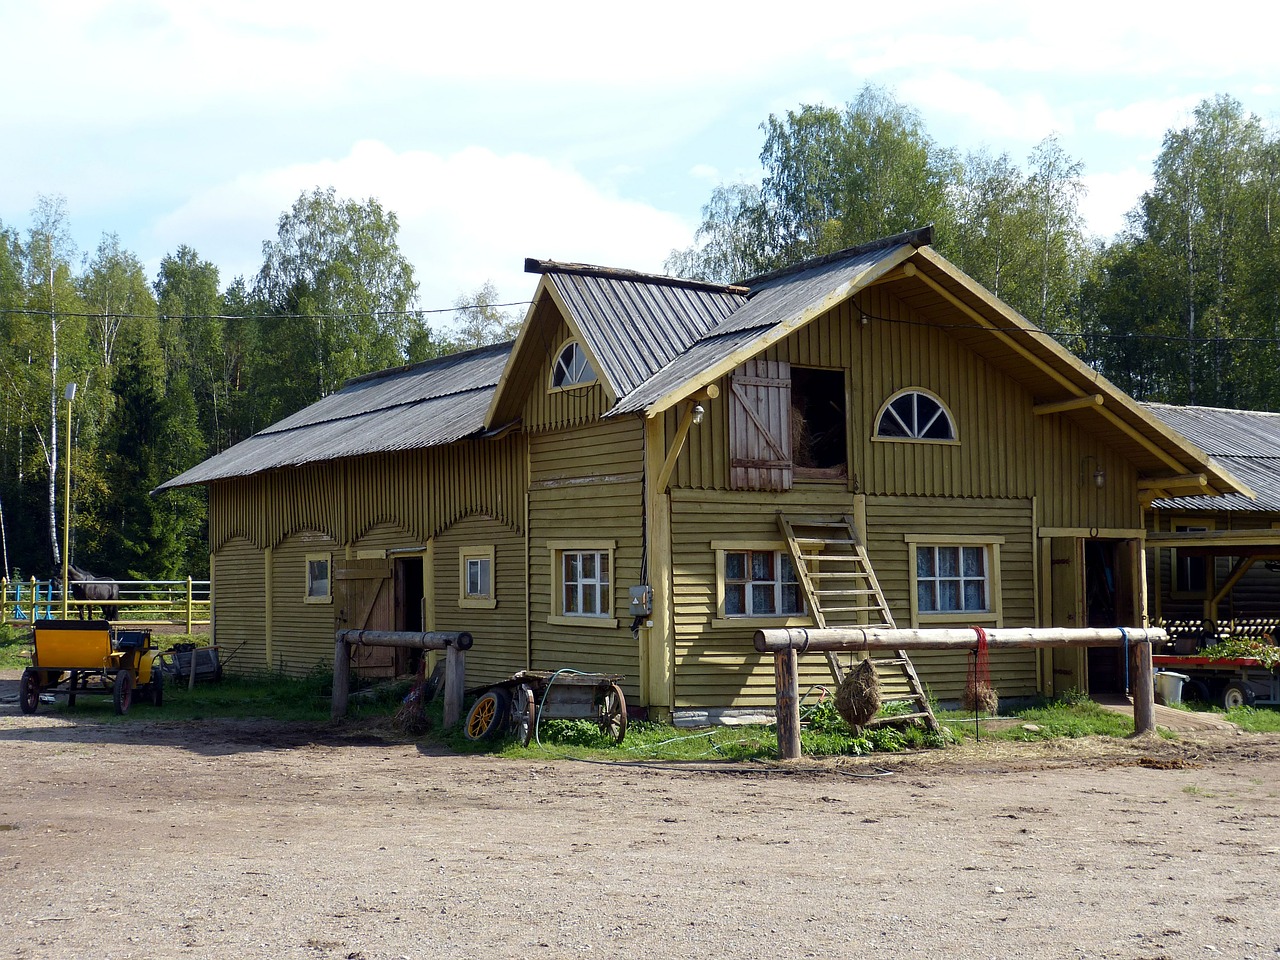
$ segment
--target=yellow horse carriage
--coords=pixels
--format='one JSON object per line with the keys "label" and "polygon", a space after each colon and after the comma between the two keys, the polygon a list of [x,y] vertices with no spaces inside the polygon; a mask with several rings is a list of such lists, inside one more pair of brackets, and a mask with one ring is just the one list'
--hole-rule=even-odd
{"label": "yellow horse carriage", "polygon": [[151,648],[151,630],[112,627],[109,621],[40,620],[35,622],[32,666],[24,670],[20,683],[20,708],[25,713],[35,713],[43,696],[65,695],[69,705],[74,705],[79,694],[111,694],[117,715],[126,713],[137,695],[143,695],[156,707],[163,701],[163,679],[158,650]]}

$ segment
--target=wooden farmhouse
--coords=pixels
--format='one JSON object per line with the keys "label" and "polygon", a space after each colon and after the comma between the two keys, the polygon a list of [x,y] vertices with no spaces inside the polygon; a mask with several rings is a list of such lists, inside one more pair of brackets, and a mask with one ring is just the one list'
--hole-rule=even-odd
{"label": "wooden farmhouse", "polygon": [[1199,496],[1194,485],[1178,496],[1154,500],[1148,513],[1149,575],[1152,617],[1175,632],[1178,652],[1187,653],[1218,636],[1232,634],[1276,636],[1280,620],[1280,413],[1146,404],[1149,411],[1202,448],[1251,488],[1255,495]]}
{"label": "wooden farmhouse", "polygon": [[[1244,484],[1192,442],[1120,391],[930,248],[931,232],[922,229],[728,286],[566,263],[526,261],[538,283],[517,341],[365,377],[165,484],[209,486],[215,641],[253,668],[299,674],[331,665],[335,626],[469,631],[468,683],[500,679],[519,669],[571,668],[620,674],[628,701],[659,717],[724,720],[774,704],[772,658],[755,654],[751,637],[760,626],[884,623],[917,626],[1137,625],[1146,622],[1145,504],[1194,488],[1200,495],[1249,494]],[[1118,688],[1123,674],[1116,650],[993,653],[990,670],[1001,697]],[[962,696],[966,655],[916,654],[914,667],[933,696],[945,702]],[[831,682],[827,664],[817,655],[801,657],[802,685]],[[357,670],[404,668],[368,655]]]}

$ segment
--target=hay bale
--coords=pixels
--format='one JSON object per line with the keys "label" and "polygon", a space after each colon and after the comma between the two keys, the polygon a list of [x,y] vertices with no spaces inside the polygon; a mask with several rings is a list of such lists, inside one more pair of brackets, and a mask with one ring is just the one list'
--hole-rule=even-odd
{"label": "hay bale", "polygon": [[835,705],[838,712],[851,728],[859,729],[878,713],[881,703],[878,677],[873,662],[869,659],[864,659],[852,670],[847,672],[836,694]]}
{"label": "hay bale", "polygon": [[962,699],[962,706],[968,711],[990,715],[994,715],[998,712],[999,700],[997,692],[990,683],[980,680],[976,681],[971,678],[967,684]]}

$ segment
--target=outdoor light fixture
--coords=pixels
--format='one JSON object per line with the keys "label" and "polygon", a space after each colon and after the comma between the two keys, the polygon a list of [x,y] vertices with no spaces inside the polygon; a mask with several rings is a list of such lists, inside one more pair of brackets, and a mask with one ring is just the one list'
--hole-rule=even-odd
{"label": "outdoor light fixture", "polygon": [[1088,455],[1081,461],[1081,472],[1079,485],[1084,486],[1087,482],[1088,474],[1088,465],[1091,460],[1095,468],[1092,473],[1092,479],[1095,486],[1100,489],[1104,487],[1106,477],[1105,472],[1096,457],[1092,455]]}
{"label": "outdoor light fixture", "polygon": [[694,403],[692,421],[696,425],[700,425],[703,421],[705,414],[705,407],[700,403]]}

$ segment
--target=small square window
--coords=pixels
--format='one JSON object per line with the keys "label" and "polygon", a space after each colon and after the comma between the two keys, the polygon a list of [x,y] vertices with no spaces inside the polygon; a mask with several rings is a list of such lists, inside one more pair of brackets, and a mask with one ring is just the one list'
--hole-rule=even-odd
{"label": "small square window", "polygon": [[789,554],[778,550],[738,550],[726,549],[723,554],[723,616],[728,617],[777,617],[796,616],[804,613],[804,604],[796,573]]}
{"label": "small square window", "polygon": [[330,602],[332,598],[331,581],[331,554],[309,554],[306,558],[306,590],[304,601],[310,603],[323,603]]}
{"label": "small square window", "polygon": [[557,540],[547,542],[551,560],[553,609],[549,613],[548,622],[572,626],[617,626],[614,610],[614,553],[617,541],[589,541]]}
{"label": "small square window", "polygon": [[462,547],[459,556],[459,607],[492,609],[496,606],[495,579],[495,550],[493,546]]}

